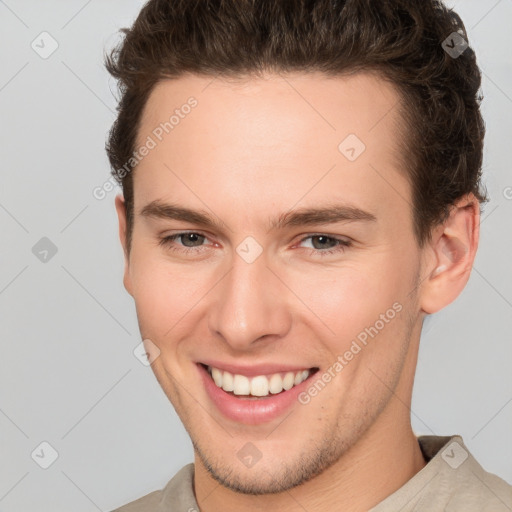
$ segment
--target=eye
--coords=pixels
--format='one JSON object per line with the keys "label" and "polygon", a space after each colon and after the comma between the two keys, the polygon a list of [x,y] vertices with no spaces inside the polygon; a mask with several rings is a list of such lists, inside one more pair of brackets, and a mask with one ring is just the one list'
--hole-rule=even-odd
{"label": "eye", "polygon": [[[202,243],[207,239],[206,236],[196,232],[182,232],[164,237],[160,239],[159,245],[167,247],[173,251],[186,253],[189,252],[195,252],[202,247]],[[182,242],[181,246],[176,244],[177,239]]]}
{"label": "eye", "polygon": [[[178,233],[161,238],[159,242],[159,246],[164,246],[174,252],[188,254],[202,252],[205,248],[204,241],[209,239],[203,234],[196,232],[180,232]],[[312,249],[308,252],[314,257],[319,256],[321,257],[343,252],[347,248],[351,246],[352,242],[348,240],[323,234],[312,234],[301,239],[300,244],[311,239]]]}
{"label": "eye", "polygon": [[352,245],[351,241],[323,234],[313,234],[303,238],[301,243],[309,239],[311,239],[313,250],[309,252],[314,256],[318,255],[322,257],[323,256],[343,252],[348,247]]}

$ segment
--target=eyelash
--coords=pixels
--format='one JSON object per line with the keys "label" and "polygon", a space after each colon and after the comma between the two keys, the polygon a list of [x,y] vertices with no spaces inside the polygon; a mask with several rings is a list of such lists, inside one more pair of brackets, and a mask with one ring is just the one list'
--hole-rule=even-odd
{"label": "eyelash", "polygon": [[[339,243],[333,248],[325,250],[315,249],[310,249],[310,254],[322,257],[342,252],[347,248],[351,246],[353,242],[320,233],[315,234],[311,234],[301,239],[299,243],[301,243],[310,238],[319,237],[324,237]],[[186,232],[181,232],[161,238],[158,245],[166,247],[175,252],[186,253],[201,251],[203,246],[199,246],[195,248],[178,248],[172,243],[177,239],[182,236],[190,234],[195,234],[208,239],[206,236],[194,231],[190,231]]]}

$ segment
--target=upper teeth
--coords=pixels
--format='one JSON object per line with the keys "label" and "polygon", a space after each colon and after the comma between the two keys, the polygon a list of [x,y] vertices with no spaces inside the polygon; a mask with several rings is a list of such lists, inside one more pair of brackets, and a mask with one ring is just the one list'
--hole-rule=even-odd
{"label": "upper teeth", "polygon": [[284,390],[288,390],[304,381],[310,374],[310,370],[301,370],[296,372],[276,373],[268,376],[264,375],[255,376],[251,378],[239,374],[235,374],[212,367],[208,366],[208,370],[214,381],[217,386],[228,392],[231,391],[236,395],[268,396],[269,393],[276,394]]}

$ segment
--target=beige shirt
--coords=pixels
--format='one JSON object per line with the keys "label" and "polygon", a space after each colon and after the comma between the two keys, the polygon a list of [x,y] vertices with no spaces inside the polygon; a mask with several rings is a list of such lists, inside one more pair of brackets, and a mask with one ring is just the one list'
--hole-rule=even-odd
{"label": "beige shirt", "polygon": [[[417,439],[428,464],[403,486],[368,512],[512,512],[512,486],[500,478],[484,470],[473,457],[465,446],[460,436],[445,437],[435,436],[421,436]],[[112,512],[200,512],[193,491],[194,463],[183,467],[168,483],[162,491],[155,491]]]}

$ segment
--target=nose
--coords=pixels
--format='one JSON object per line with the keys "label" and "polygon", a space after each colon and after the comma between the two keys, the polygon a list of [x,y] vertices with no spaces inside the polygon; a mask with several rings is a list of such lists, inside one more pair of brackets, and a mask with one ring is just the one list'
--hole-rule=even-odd
{"label": "nose", "polygon": [[214,335],[219,336],[235,351],[248,351],[261,350],[263,343],[274,343],[279,337],[284,337],[291,327],[291,314],[290,293],[281,279],[277,275],[278,271],[271,268],[268,263],[265,251],[254,261],[249,263],[234,253],[232,268],[215,288],[212,303],[209,309],[209,327]]}

